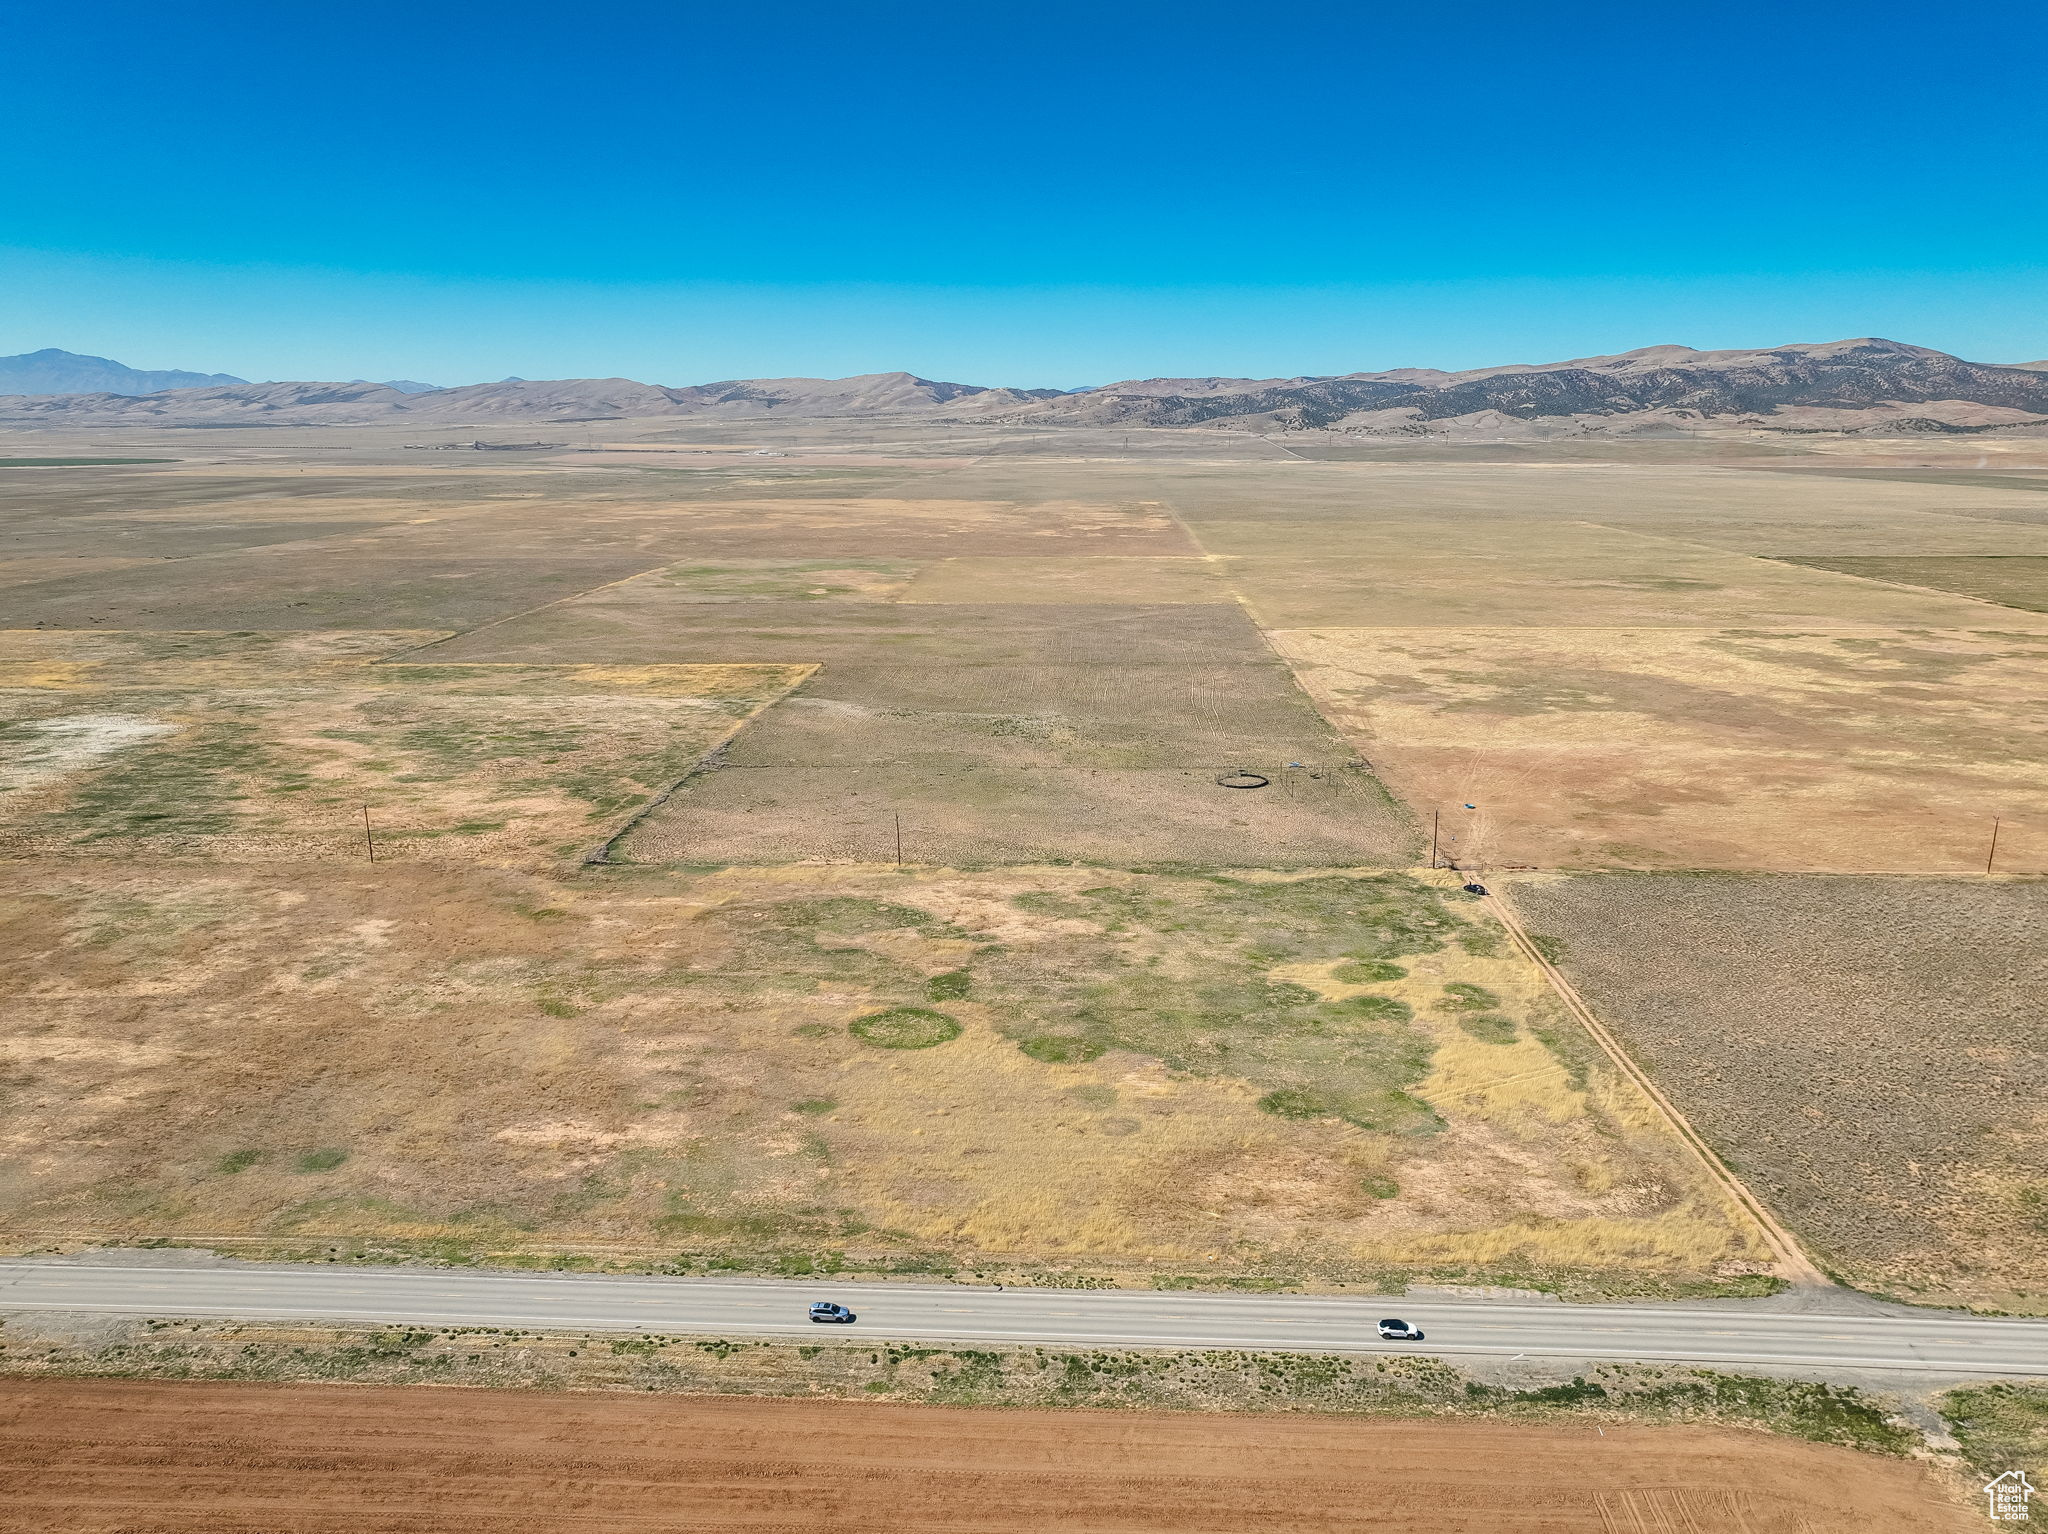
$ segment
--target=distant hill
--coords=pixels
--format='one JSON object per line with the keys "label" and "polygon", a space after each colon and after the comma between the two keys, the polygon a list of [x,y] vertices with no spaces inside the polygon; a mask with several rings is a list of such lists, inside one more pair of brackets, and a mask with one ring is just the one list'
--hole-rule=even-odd
{"label": "distant hill", "polygon": [[1013,390],[931,381],[902,372],[835,380],[801,379],[741,380],[672,389],[621,378],[542,381],[517,379],[416,393],[417,386],[366,382],[244,384],[179,390],[136,398],[109,392],[42,398],[0,398],[0,421],[83,424],[303,424],[567,422],[694,415],[815,418],[936,413],[943,408],[981,412],[1023,408],[1060,396],[1058,390]]}
{"label": "distant hill", "polygon": [[141,371],[110,359],[49,348],[34,352],[0,358],[0,395],[52,395],[92,393],[138,396],[168,390],[217,385],[238,385],[247,381],[227,374],[203,374],[179,370]]}
{"label": "distant hill", "polygon": [[1706,352],[1667,344],[1610,356],[1449,372],[1418,369],[1284,380],[1137,380],[1106,385],[1039,406],[1032,417],[1045,424],[1174,426],[1217,425],[1273,430],[1336,428],[1378,434],[1498,430],[1547,424],[1552,430],[1630,425],[1638,429],[1680,429],[1714,422],[1812,429],[1868,429],[1910,420],[1926,423],[1913,429],[1969,428],[2024,423],[2048,416],[2048,377],[2028,367],[1971,363],[1930,349],[1873,338],[1752,350]]}
{"label": "distant hill", "polygon": [[1706,351],[1665,344],[1616,355],[1452,372],[1415,368],[1335,376],[1253,380],[1214,377],[1132,380],[1076,391],[998,388],[935,381],[900,372],[833,380],[786,377],[670,387],[619,378],[501,382],[440,389],[411,383],[219,383],[134,395],[119,391],[0,398],[0,421],[21,424],[507,424],[704,416],[735,419],[913,418],[1086,427],[1195,427],[1262,432],[1339,430],[1364,437],[1554,435],[1764,428],[1795,431],[1966,432],[2048,425],[2048,364],[1999,365],[1970,362],[1939,351],[1873,338],[1748,350]]}

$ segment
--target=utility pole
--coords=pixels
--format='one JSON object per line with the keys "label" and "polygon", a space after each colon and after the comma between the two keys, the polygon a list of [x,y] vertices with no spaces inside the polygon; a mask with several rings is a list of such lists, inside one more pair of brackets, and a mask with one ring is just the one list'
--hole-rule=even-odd
{"label": "utility pole", "polygon": [[1990,843],[1985,866],[1985,873],[1988,877],[1992,872],[1998,843],[2001,818],[1994,816],[1992,826]]}
{"label": "utility pole", "polygon": [[900,812],[895,812],[894,816],[895,828],[895,863],[900,868],[903,862],[902,849],[902,832]]}
{"label": "utility pole", "polygon": [[1438,857],[1438,837],[1440,822],[1440,810],[1433,811],[1432,820],[1432,833],[1430,866],[1433,870],[1439,866]]}
{"label": "utility pole", "polygon": [[374,863],[376,859],[369,808],[365,803],[362,808],[363,825],[367,852],[369,861]]}

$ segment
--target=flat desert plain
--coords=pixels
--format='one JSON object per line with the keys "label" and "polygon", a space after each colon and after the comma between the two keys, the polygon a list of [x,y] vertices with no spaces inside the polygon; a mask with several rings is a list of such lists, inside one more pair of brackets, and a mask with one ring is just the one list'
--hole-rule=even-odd
{"label": "flat desert plain", "polygon": [[1071,1529],[1231,1534],[1250,1529],[1456,1534],[1676,1534],[1740,1529],[1747,1534],[1931,1534],[1973,1526],[1924,1466],[1749,1433],[1701,1428],[1561,1427],[1196,1413],[991,1411],[882,1404],[399,1388],[64,1380],[0,1381],[0,1530],[108,1534],[141,1528],[229,1534],[408,1534],[509,1523],[528,1534],[589,1529],[971,1531]]}
{"label": "flat desert plain", "polygon": [[[1773,1162],[1772,1117],[1861,1111],[1800,1008],[1728,1018],[1703,956],[1748,941],[1727,901],[1676,881],[1634,913],[1608,895],[1630,871],[1717,870],[1755,882],[1757,912],[1798,911],[1811,945],[1783,959],[1824,1009],[1855,982],[1871,907],[1807,896],[1806,875],[1851,875],[1933,912],[1914,1005],[1891,1016],[1890,1103],[1915,1114],[1957,1079],[1915,1017],[1960,1017],[1989,1071],[2025,1070],[2043,1046],[2037,992],[1983,1008],[1984,979],[1940,943],[2035,944],[2048,841],[2039,703],[2048,621],[2028,600],[2048,503],[2016,440],[1965,473],[1942,444],[1640,444],[1360,450],[1322,458],[1233,433],[1061,434],[902,426],[864,453],[801,423],[752,433],[780,457],[700,449],[671,423],[605,423],[606,450],[419,455],[387,428],[105,432],[0,444],[22,456],[130,454],[153,463],[0,468],[0,851],[14,861],[1,924],[10,1145],[0,1219],[16,1245],[161,1236],[250,1250],[755,1270],[967,1271],[1107,1282],[1401,1285],[1425,1277],[1540,1284],[1572,1294],[1745,1292],[1772,1267],[1758,1231],[1460,883],[1518,868],[1548,882],[1507,890],[1719,1149],[1845,1275],[1991,1304],[2036,1305],[2032,1232],[2048,1177],[2033,1119],[1932,1112],[1831,1180],[1819,1130]],[[2003,1212],[1929,1268],[1977,1187]],[[1866,1215],[1904,1207],[1940,1167],[1937,1225]]]}

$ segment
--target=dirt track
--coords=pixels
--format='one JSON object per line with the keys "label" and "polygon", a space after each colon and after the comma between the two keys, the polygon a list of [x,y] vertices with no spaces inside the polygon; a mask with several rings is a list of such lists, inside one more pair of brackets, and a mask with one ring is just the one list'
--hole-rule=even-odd
{"label": "dirt track", "polygon": [[1922,1534],[1973,1526],[1919,1466],[1756,1435],[1692,1428],[1563,1428],[1444,1422],[1097,1412],[1044,1413],[794,1401],[354,1387],[19,1379],[0,1381],[0,1531],[42,1534],[419,1534],[423,1531],[728,1530],[903,1534],[921,1530],[1213,1534],[1370,1530],[1377,1534]]}

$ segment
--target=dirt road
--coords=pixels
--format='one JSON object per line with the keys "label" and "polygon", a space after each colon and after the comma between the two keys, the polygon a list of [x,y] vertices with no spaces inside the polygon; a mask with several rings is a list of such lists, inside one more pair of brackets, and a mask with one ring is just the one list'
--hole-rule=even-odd
{"label": "dirt road", "polygon": [[1307,1417],[979,1410],[778,1400],[137,1381],[0,1379],[0,1529],[10,1534],[420,1534],[424,1531],[727,1531],[913,1534],[917,1531],[1224,1534],[1363,1531],[1391,1534],[1938,1534],[1971,1526],[1920,1466],[1750,1434],[1693,1428],[1575,1428]]}

